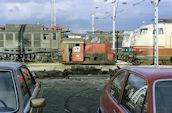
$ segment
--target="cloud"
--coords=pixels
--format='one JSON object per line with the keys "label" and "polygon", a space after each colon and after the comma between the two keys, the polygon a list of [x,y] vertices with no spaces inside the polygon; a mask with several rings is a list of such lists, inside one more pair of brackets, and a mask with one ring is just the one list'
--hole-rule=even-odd
{"label": "cloud", "polygon": [[[106,16],[105,12],[109,12],[110,16],[104,19],[100,19],[96,20],[96,29],[107,30],[113,29],[112,28],[112,19],[110,18],[112,15],[112,1],[114,0],[109,0],[105,3],[104,0],[56,0],[56,12],[57,24],[62,25],[69,25],[74,29],[79,31],[79,28],[86,29],[91,29],[91,13],[96,12],[96,17],[97,17],[101,18]],[[1,14],[0,19],[0,24],[13,23],[30,23],[35,24],[38,20],[40,23],[50,25],[50,0],[0,0],[0,10]],[[118,13],[117,16],[117,29],[127,29],[133,30],[141,25],[144,20],[146,24],[151,23],[153,18],[154,18],[154,8],[151,4],[149,0],[146,0],[140,4],[136,6],[132,6],[134,5],[132,4],[136,2],[136,0],[121,0],[119,1],[124,2],[126,1],[128,3],[125,5],[119,4],[118,11],[123,10],[123,12]],[[172,18],[170,12],[171,14],[172,8],[171,10],[172,4],[172,0],[165,0],[160,2],[159,7],[159,14],[160,18]],[[95,7],[100,7],[98,8]]]}
{"label": "cloud", "polygon": [[67,0],[65,1],[61,1],[56,3],[56,9],[57,17],[60,16],[66,17],[68,21],[69,20],[76,20],[81,19],[83,20],[88,19],[88,15],[92,14],[91,13],[90,9],[88,7],[90,6],[88,6],[89,4],[83,1],[84,2],[80,2],[80,0]]}
{"label": "cloud", "polygon": [[[35,18],[35,17],[40,19],[43,18],[45,19],[50,16],[50,2],[44,2],[40,3],[33,1],[29,1],[31,2],[21,2],[23,3],[17,2],[8,2],[6,3],[4,2],[0,4],[0,11],[4,13],[2,15],[5,19],[10,20],[23,20]],[[55,5],[56,7],[56,12],[57,18],[61,16],[65,17],[72,20],[81,19],[88,19],[89,12],[90,13],[91,13],[90,9],[88,7],[89,4],[84,4],[87,2],[80,2],[79,0],[75,0],[71,1],[69,0],[65,0],[67,1],[57,1]]]}
{"label": "cloud", "polygon": [[49,7],[48,6],[44,6],[44,4],[40,4],[36,3],[33,1],[30,2],[22,3],[17,2],[13,3],[1,3],[0,6],[0,11],[4,13],[0,14],[2,15],[2,17],[10,21],[13,20],[24,20],[31,19],[36,17],[37,18],[45,18],[48,14],[49,13],[47,9],[49,9]]}

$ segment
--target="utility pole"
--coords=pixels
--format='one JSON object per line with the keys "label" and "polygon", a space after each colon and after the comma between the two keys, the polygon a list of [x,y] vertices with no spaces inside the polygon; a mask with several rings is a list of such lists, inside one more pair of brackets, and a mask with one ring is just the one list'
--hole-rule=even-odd
{"label": "utility pole", "polygon": [[[92,15],[91,13],[92,19],[92,34],[96,33],[95,32],[95,17],[96,11],[93,11]],[[95,7],[95,9],[98,9],[100,7]]]}
{"label": "utility pole", "polygon": [[94,34],[95,30],[95,13],[96,12],[92,13],[92,34]]}
{"label": "utility pole", "polygon": [[155,15],[154,22],[155,20],[154,27],[154,66],[157,68],[159,64],[158,48],[158,44],[159,46],[158,41],[158,7],[160,0],[153,1],[151,0],[151,3],[154,5],[155,9]]}
{"label": "utility pole", "polygon": [[116,0],[115,0],[112,2],[113,6],[113,35],[112,33],[113,37],[113,44],[112,48],[114,51],[115,47],[115,25],[116,13],[116,9],[115,4]]}
{"label": "utility pole", "polygon": [[[115,35],[115,31],[116,17],[116,11],[118,7],[119,0],[115,0],[112,2],[113,6],[113,35],[112,33],[113,37],[113,44],[112,48],[114,51],[115,47],[115,40],[116,42]],[[115,4],[115,3],[117,2],[117,8]]]}
{"label": "utility pole", "polygon": [[56,26],[56,11],[55,4],[55,0],[51,0],[51,27],[54,26]]}

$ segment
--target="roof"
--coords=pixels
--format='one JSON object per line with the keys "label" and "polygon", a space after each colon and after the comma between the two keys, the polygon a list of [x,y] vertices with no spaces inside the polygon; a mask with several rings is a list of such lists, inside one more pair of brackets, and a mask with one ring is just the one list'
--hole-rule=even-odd
{"label": "roof", "polygon": [[4,68],[2,69],[6,68],[10,69],[14,69],[21,66],[22,64],[18,62],[0,62],[0,69]]}
{"label": "roof", "polygon": [[131,67],[126,67],[122,69],[127,69],[128,70],[139,74],[143,76],[145,76],[143,77],[149,80],[153,79],[157,79],[168,78],[168,77],[172,78],[172,68],[161,68],[147,67],[143,67],[129,66]]}
{"label": "roof", "polygon": [[159,19],[159,22],[172,23],[172,19]]}
{"label": "roof", "polygon": [[[159,26],[158,27],[168,26],[172,26],[172,23],[158,23]],[[143,28],[147,27],[146,28],[151,26],[153,29],[153,25],[155,24],[145,24],[147,25],[143,25],[137,28],[138,29]]]}

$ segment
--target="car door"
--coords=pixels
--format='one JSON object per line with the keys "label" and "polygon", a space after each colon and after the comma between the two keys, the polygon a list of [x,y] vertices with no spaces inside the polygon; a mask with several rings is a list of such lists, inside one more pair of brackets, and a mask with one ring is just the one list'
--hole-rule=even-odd
{"label": "car door", "polygon": [[126,71],[123,71],[119,72],[116,76],[112,78],[110,82],[105,89],[105,90],[102,96],[102,101],[101,99],[102,103],[101,108],[100,108],[103,113],[117,113],[125,111],[122,109],[121,108],[118,103],[120,102],[118,102],[119,100],[121,95],[122,87],[123,89],[123,84],[125,80],[127,73]]}
{"label": "car door", "polygon": [[[17,74],[21,90],[22,94],[23,102],[24,113],[25,113],[29,112],[30,108],[30,103],[31,99],[35,98],[39,98],[40,96],[40,86],[39,86],[40,84],[35,82],[35,81],[29,70],[28,71],[27,67],[23,66],[25,67],[20,67],[17,72]],[[33,109],[33,113],[37,112],[39,110],[37,109]]]}
{"label": "car door", "polygon": [[110,92],[111,98],[114,100],[112,101],[114,105],[115,105],[113,110],[111,111],[114,111],[109,113],[114,113],[123,112],[123,111],[119,105],[119,101],[121,94],[121,90],[122,92],[123,84],[125,83],[126,75],[127,77],[127,72],[126,71],[122,71],[119,73],[118,74],[112,81],[112,84]]}
{"label": "car door", "polygon": [[139,75],[130,73],[128,76],[127,82],[126,82],[122,97],[120,104],[120,106],[126,111],[124,112],[131,113],[145,113],[149,112],[147,110],[148,106],[147,108],[147,81],[140,76]]}

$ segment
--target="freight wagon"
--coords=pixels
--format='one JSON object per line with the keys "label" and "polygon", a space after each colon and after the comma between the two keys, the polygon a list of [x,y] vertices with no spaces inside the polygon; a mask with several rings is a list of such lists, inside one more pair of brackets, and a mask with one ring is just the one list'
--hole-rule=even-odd
{"label": "freight wagon", "polygon": [[114,56],[112,52],[111,51],[111,44],[109,43],[95,43],[87,42],[83,39],[62,39],[61,42],[61,46],[62,62],[65,64],[98,64],[114,64]]}
{"label": "freight wagon", "polygon": [[34,61],[38,62],[47,61],[52,61],[53,59],[57,59],[58,53],[58,51],[60,47],[60,41],[64,36],[65,31],[64,31],[62,27],[47,27],[43,26],[40,24],[29,24],[25,25],[25,24],[20,25],[12,24],[8,24],[4,27],[0,26],[0,60],[20,61]]}
{"label": "freight wagon", "polygon": [[[146,25],[142,26],[134,31],[131,41],[131,45],[133,48],[133,55],[132,60],[134,64],[153,64],[154,58],[154,29],[153,31],[154,25],[152,24],[148,24],[150,25]],[[159,55],[159,64],[172,64],[172,24],[170,23],[159,23],[158,26],[158,33]]]}

